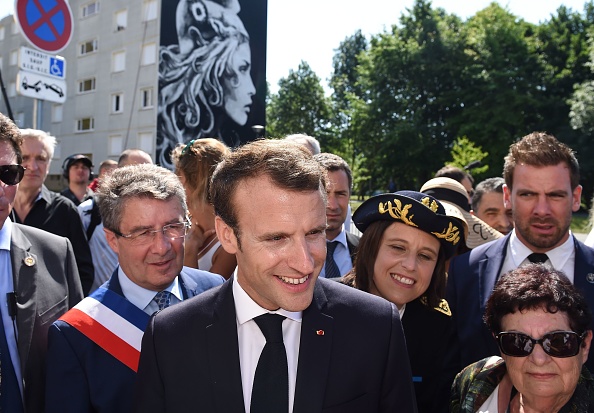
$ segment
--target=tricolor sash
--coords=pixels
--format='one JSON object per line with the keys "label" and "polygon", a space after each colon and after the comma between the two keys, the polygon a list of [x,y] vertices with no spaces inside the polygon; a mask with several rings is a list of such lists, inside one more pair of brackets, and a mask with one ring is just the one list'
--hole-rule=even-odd
{"label": "tricolor sash", "polygon": [[89,297],[85,298],[59,319],[75,328],[115,358],[131,369],[136,372],[138,367],[142,337],[151,317],[120,295],[106,288],[100,287],[92,293]]}

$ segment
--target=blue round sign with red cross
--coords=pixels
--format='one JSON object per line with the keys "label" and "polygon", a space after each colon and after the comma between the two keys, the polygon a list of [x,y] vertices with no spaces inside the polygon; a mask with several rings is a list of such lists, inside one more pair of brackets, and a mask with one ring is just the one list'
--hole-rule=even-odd
{"label": "blue round sign with red cross", "polygon": [[15,11],[16,19],[25,38],[34,46],[43,51],[50,53],[55,53],[64,49],[68,44],[72,36],[73,28],[73,19],[71,10],[69,4],[64,0],[16,0]]}

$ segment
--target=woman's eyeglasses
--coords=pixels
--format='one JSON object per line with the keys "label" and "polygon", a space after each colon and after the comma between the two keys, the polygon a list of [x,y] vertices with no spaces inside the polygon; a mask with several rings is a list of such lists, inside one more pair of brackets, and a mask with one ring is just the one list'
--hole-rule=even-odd
{"label": "woman's eyeglasses", "polygon": [[22,179],[24,175],[25,169],[22,165],[0,165],[0,180],[7,185],[15,185],[19,183]]}
{"label": "woman's eyeglasses", "polygon": [[517,332],[501,332],[495,336],[499,347],[502,353],[514,357],[525,357],[531,354],[536,344],[540,344],[545,352],[552,357],[563,358],[575,356],[579,353],[581,343],[586,336],[587,332],[580,335],[572,331],[556,331],[544,335],[541,339],[535,339],[525,334]]}

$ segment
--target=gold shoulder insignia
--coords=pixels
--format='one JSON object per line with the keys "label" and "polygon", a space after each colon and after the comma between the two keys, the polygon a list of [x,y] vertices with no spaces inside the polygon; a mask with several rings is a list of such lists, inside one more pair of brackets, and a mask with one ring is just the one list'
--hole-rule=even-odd
{"label": "gold shoulder insignia", "polygon": [[452,316],[451,311],[448,302],[444,299],[443,298],[437,307],[435,307],[435,310],[444,314],[448,316]]}

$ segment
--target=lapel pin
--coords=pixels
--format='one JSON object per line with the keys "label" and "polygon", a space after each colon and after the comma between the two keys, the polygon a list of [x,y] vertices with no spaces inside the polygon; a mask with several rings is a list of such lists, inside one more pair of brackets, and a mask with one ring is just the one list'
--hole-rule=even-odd
{"label": "lapel pin", "polygon": [[590,283],[594,283],[594,274],[592,273],[588,273],[586,276],[586,280]]}
{"label": "lapel pin", "polygon": [[29,255],[23,259],[24,264],[29,267],[33,266],[35,263],[35,259],[30,255]]}
{"label": "lapel pin", "polygon": [[325,333],[324,330],[317,330],[316,333],[319,336],[324,336]]}

